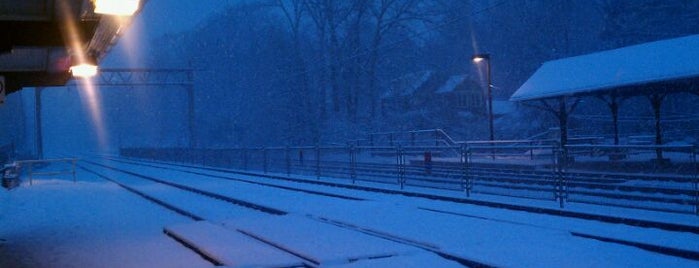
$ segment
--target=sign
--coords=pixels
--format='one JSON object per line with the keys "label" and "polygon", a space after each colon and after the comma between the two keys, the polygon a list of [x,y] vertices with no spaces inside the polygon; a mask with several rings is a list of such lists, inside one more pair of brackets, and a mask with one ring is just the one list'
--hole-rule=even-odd
{"label": "sign", "polygon": [[3,76],[0,76],[0,104],[3,104],[5,100],[5,94],[6,96],[5,87],[5,80]]}

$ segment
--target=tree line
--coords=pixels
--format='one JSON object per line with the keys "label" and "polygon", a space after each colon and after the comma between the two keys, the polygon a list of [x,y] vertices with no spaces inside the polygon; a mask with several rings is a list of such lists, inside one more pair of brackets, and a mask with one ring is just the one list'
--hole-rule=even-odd
{"label": "tree line", "polygon": [[189,65],[196,69],[197,105],[200,137],[210,143],[203,146],[307,144],[347,141],[368,132],[421,128],[450,128],[462,138],[478,138],[485,126],[481,118],[461,118],[440,107],[424,107],[425,112],[403,111],[382,112],[381,102],[392,81],[409,73],[430,70],[451,74],[469,74],[476,79],[481,72],[470,60],[473,53],[487,52],[491,54],[496,99],[507,99],[544,61],[643,42],[696,33],[699,4],[695,1],[622,0],[570,1],[526,0],[477,1],[458,0],[260,0],[241,2],[214,15],[192,31],[167,35],[154,42],[163,49],[152,57],[153,64],[175,61],[178,65]]}

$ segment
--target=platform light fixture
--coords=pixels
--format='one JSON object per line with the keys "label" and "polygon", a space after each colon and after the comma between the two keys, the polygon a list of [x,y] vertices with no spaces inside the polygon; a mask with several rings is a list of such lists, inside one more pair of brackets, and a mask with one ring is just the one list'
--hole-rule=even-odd
{"label": "platform light fixture", "polygon": [[472,59],[474,63],[479,63],[487,59],[489,59],[489,55],[487,54],[477,54],[473,56]]}
{"label": "platform light fixture", "polygon": [[70,71],[74,77],[79,78],[88,78],[96,76],[98,72],[98,68],[96,65],[88,64],[79,64],[81,65],[77,65],[70,67]]}
{"label": "platform light fixture", "polygon": [[138,9],[140,5],[140,0],[94,0],[95,10],[94,12],[98,14],[112,15],[121,16],[130,16],[134,14]]}

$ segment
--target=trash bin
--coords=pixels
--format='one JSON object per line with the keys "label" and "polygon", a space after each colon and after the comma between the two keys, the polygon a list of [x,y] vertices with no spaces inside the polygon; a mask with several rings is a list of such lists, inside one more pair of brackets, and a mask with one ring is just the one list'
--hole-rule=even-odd
{"label": "trash bin", "polygon": [[2,168],[2,187],[3,187],[9,190],[18,186],[20,181],[19,180],[18,169],[17,165],[13,164],[9,164]]}

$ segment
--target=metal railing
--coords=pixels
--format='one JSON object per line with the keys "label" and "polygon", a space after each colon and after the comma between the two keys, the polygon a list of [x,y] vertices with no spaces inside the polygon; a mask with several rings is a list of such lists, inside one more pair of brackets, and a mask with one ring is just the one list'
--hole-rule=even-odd
{"label": "metal railing", "polygon": [[[580,203],[682,213],[699,214],[699,189],[697,177],[696,146],[649,146],[571,145],[562,148],[555,144],[536,144],[530,141],[506,141],[465,143],[454,146],[355,146],[310,146],[220,149],[148,148],[122,148],[121,156],[244,170],[256,172],[306,176],[320,180],[344,180],[348,183],[374,183],[394,185],[402,189],[409,187],[418,187],[460,191],[467,196],[478,195],[492,195],[555,201],[562,209],[569,203]],[[667,157],[659,160],[655,158],[660,150]]]}
{"label": "metal railing", "polygon": [[[26,160],[16,161],[19,168],[25,171],[27,176],[29,180],[30,185],[33,185],[33,178],[40,176],[52,176],[68,174],[72,176],[73,182],[76,182],[76,178],[75,174],[77,158],[61,158],[59,159]],[[48,167],[54,164],[59,164],[59,169],[52,169]],[[65,164],[69,165],[66,168]]]}
{"label": "metal railing", "polygon": [[367,139],[356,140],[350,143],[361,146],[420,146],[456,146],[460,143],[456,141],[443,130],[441,129],[428,129],[426,130],[379,132],[371,133],[367,134]]}

